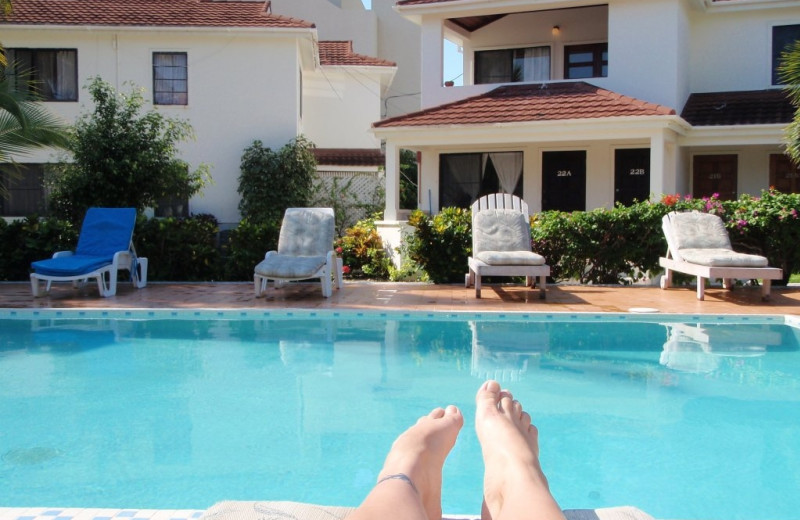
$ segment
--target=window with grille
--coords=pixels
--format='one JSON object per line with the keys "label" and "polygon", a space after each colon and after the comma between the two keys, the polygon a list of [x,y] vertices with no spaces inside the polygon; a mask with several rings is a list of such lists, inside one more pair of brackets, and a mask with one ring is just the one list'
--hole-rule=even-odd
{"label": "window with grille", "polygon": [[565,46],[564,75],[564,79],[578,79],[600,77],[608,77],[608,47],[607,43],[599,43],[597,44]]}
{"label": "window with grille", "polygon": [[183,52],[153,52],[153,104],[158,105],[188,105],[188,84],[187,53]]}

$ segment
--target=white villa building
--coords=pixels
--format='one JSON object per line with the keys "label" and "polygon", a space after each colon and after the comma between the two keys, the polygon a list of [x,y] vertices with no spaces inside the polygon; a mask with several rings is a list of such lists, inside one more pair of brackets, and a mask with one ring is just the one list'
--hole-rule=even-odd
{"label": "white villa building", "polygon": [[[420,159],[419,208],[435,213],[445,206],[467,207],[481,194],[496,191],[514,192],[528,201],[531,211],[592,209],[674,193],[734,198],[743,193],[757,194],[772,185],[783,191],[800,191],[799,173],[782,153],[783,132],[794,111],[781,90],[775,71],[784,45],[800,38],[800,2],[782,0],[424,0],[398,0],[395,10],[421,27],[422,111],[381,120],[372,126],[376,136],[385,142],[387,183],[384,233],[400,226],[404,217],[397,204],[399,150],[416,150]],[[443,41],[453,41],[463,49],[463,86],[446,86],[443,76]]]}
{"label": "white villa building", "polygon": [[[35,69],[48,109],[70,122],[90,109],[88,93],[83,87],[96,75],[124,93],[132,85],[145,88],[148,105],[169,116],[188,120],[197,135],[196,141],[182,144],[181,157],[194,168],[203,163],[210,166],[213,183],[189,202],[190,213],[212,213],[224,228],[235,226],[239,220],[237,188],[242,152],[256,140],[275,150],[302,133],[317,145],[319,169],[324,172],[379,172],[384,162],[379,139],[369,130],[372,123],[384,117],[384,100],[398,67],[393,61],[357,52],[348,37],[321,41],[315,22],[279,14],[269,1],[159,0],[14,0],[12,16],[0,22],[0,40],[9,59]],[[14,159],[22,166],[23,180],[9,184],[11,198],[0,201],[0,216],[14,217],[40,211],[44,204],[43,171],[59,157],[49,150]],[[334,26],[338,19],[331,16],[329,21]]]}

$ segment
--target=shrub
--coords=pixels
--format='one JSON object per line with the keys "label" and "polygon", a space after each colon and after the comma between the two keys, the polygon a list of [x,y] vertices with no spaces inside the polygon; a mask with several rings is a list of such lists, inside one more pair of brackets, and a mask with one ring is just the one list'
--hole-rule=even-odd
{"label": "shrub", "polygon": [[445,208],[434,217],[429,217],[419,210],[412,212],[407,223],[416,229],[408,238],[407,243],[409,257],[423,269],[433,283],[443,283],[463,281],[467,267],[467,259],[471,252],[471,213],[470,209],[454,208]]}
{"label": "shrub", "polygon": [[661,217],[668,211],[664,205],[642,202],[628,207],[618,206],[612,209],[599,209],[588,212],[576,212],[570,213],[550,211],[533,216],[531,230],[533,250],[543,255],[551,267],[551,278],[558,280],[574,279],[584,283],[625,283],[639,280],[658,270],[658,258],[666,252],[666,242],[661,231]]}
{"label": "shrub", "polygon": [[218,222],[212,215],[197,215],[186,218],[175,218],[141,219],[136,223],[135,240],[138,255],[149,259],[148,279],[156,281],[201,281],[214,280],[220,278],[220,257],[217,247]]}
{"label": "shrub", "polygon": [[134,88],[130,94],[120,94],[96,76],[88,87],[94,106],[93,112],[81,115],[75,124],[69,148],[72,154],[72,161],[59,165],[58,171],[47,181],[52,190],[51,203],[57,214],[78,224],[90,206],[118,207],[135,207],[139,212],[148,207],[154,207],[159,199],[170,197],[189,198],[200,191],[208,180],[208,168],[202,165],[196,172],[190,172],[188,163],[177,158],[179,142],[194,138],[193,130],[187,122],[169,118],[155,110],[141,113],[145,102],[141,90]]}
{"label": "shrub", "polygon": [[275,221],[261,224],[255,224],[244,218],[238,226],[230,231],[226,242],[222,246],[224,269],[224,276],[226,280],[252,280],[254,267],[263,259],[267,251],[276,249],[280,230],[280,223]]}
{"label": "shrub", "polygon": [[276,152],[264,146],[262,142],[257,140],[244,151],[241,161],[238,192],[241,196],[239,207],[243,217],[255,224],[264,224],[281,221],[286,208],[293,207],[305,207],[311,198],[313,177],[316,171],[316,162],[313,152],[313,143],[300,135]]}
{"label": "shrub", "polygon": [[366,278],[384,280],[390,279],[391,261],[387,255],[373,218],[360,221],[346,230],[345,235],[337,240],[335,245],[337,253],[341,255],[343,262],[343,271],[345,276],[351,278]]}
{"label": "shrub", "polygon": [[333,177],[333,179],[324,179],[318,178],[312,189],[311,206],[318,207],[328,207],[334,209],[336,236],[343,236],[348,228],[356,226],[360,218],[371,215],[383,209],[385,190],[381,188],[376,190],[372,193],[371,201],[360,200],[352,186],[357,177],[351,177],[345,180]]}
{"label": "shrub", "polygon": [[74,250],[77,240],[78,232],[70,222],[53,218],[39,219],[37,215],[32,215],[23,220],[19,220],[8,224],[0,218],[0,280],[7,281],[24,281],[29,279],[30,267],[31,262],[52,257],[54,252],[64,250]]}

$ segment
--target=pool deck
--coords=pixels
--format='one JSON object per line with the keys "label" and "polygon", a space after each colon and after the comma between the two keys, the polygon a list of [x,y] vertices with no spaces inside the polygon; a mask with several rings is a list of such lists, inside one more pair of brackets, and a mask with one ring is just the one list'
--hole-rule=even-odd
{"label": "pool deck", "polygon": [[[149,283],[147,287],[137,290],[125,283],[120,284],[116,297],[100,298],[94,285],[75,290],[67,284],[56,284],[49,296],[33,299],[29,283],[0,283],[0,309],[74,308],[173,309],[340,309],[363,310],[502,312],[624,313],[643,308],[671,314],[725,314],[800,315],[800,286],[774,287],[769,301],[762,301],[758,287],[740,287],[731,292],[715,286],[707,289],[704,301],[698,301],[693,287],[666,289],[648,286],[549,285],[545,301],[538,298],[538,293],[517,285],[498,285],[484,286],[481,299],[476,299],[474,291],[457,284],[439,285],[416,283],[383,283],[348,281],[328,299],[322,297],[319,284],[305,283],[292,284],[277,290],[271,287],[264,298],[254,298],[252,283]],[[195,520],[203,514],[197,510],[71,509],[52,507],[0,508],[0,520]]]}
{"label": "pool deck", "polygon": [[476,299],[474,289],[467,289],[458,284],[442,285],[415,283],[386,283],[347,281],[341,290],[334,290],[331,298],[322,298],[319,284],[296,283],[275,290],[270,286],[265,297],[255,299],[252,283],[149,283],[147,287],[138,290],[125,283],[120,284],[116,297],[100,298],[94,285],[75,290],[68,284],[55,284],[49,296],[33,299],[29,283],[0,283],[0,308],[132,308],[161,309],[167,308],[262,309],[323,309],[445,311],[549,312],[624,313],[635,309],[650,308],[662,313],[699,314],[739,314],[800,315],[800,286],[774,287],[770,300],[762,301],[759,287],[739,287],[732,291],[713,286],[705,291],[705,301],[697,301],[694,287],[679,287],[666,290],[651,286],[619,286],[557,285],[548,286],[546,300],[539,300],[538,292],[516,285],[484,286],[481,299]]}

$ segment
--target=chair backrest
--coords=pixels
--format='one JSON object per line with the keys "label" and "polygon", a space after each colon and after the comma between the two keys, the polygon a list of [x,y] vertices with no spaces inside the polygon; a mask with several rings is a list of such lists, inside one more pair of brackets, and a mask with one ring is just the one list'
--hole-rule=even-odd
{"label": "chair backrest", "polygon": [[333,249],[333,245],[335,233],[335,216],[332,208],[286,208],[279,236],[278,253],[293,256],[324,256]]}
{"label": "chair backrest", "polygon": [[484,195],[474,202],[471,207],[474,216],[479,211],[485,209],[511,209],[516,210],[528,215],[528,204],[523,200],[517,196],[505,193],[496,193],[494,194]]}
{"label": "chair backrest", "polygon": [[689,212],[670,212],[662,218],[662,227],[670,249],[674,255],[679,253],[681,249],[732,249],[729,236],[723,222],[719,216],[695,211]]}
{"label": "chair backrest", "polygon": [[530,223],[527,203],[518,197],[508,194],[498,193],[480,197],[472,206],[472,251],[473,255],[483,251],[531,251]]}
{"label": "chair backrest", "polygon": [[88,209],[84,219],[75,253],[78,255],[82,255],[112,259],[116,252],[130,250],[131,242],[136,221],[137,212],[135,208],[107,208],[93,207]]}

